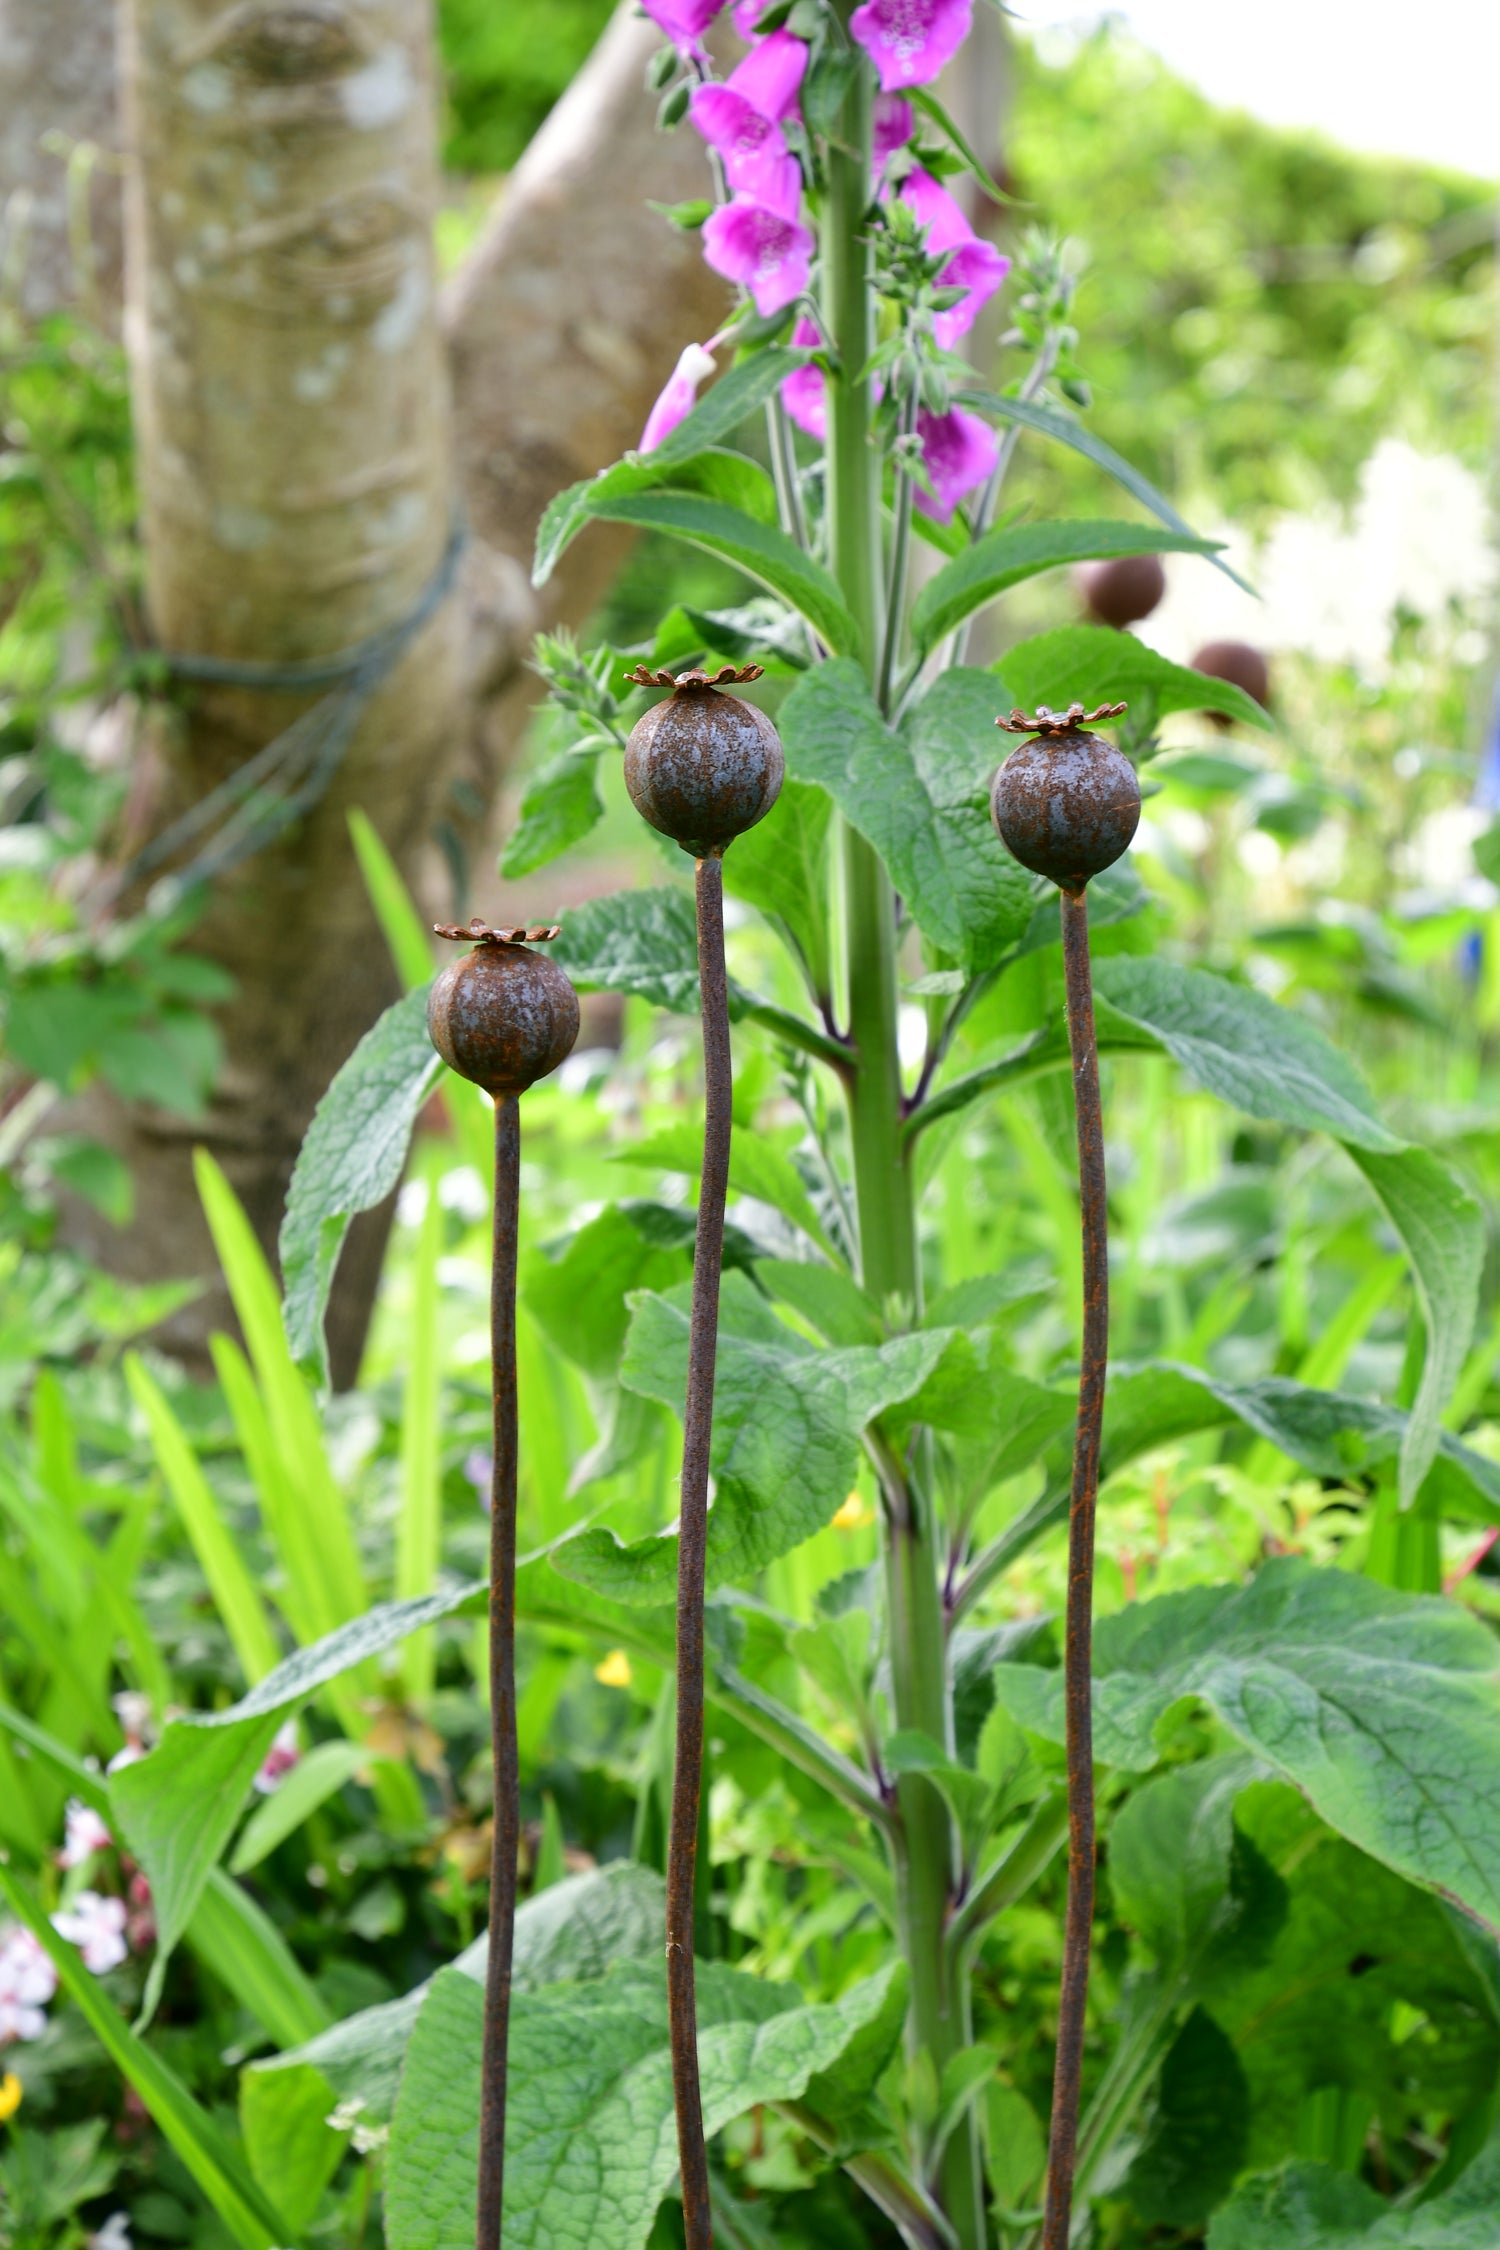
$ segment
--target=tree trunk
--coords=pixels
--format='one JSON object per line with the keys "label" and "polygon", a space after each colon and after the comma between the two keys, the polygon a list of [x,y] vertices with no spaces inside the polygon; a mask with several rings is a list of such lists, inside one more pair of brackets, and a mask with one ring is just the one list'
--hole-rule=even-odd
{"label": "tree trunk", "polygon": [[[129,320],[153,628],[166,648],[262,663],[342,651],[408,610],[443,552],[451,507],[442,339],[431,308],[428,222],[434,191],[430,29],[426,0],[311,0],[225,13],[209,0],[120,0],[129,146]],[[295,1152],[317,1097],[393,988],[345,832],[347,806],[363,806],[420,892],[435,888],[437,823],[462,824],[445,791],[460,760],[488,815],[537,691],[525,662],[534,623],[583,623],[607,588],[625,541],[593,530],[539,602],[526,582],[537,519],[556,487],[600,469],[634,443],[684,341],[711,333],[730,301],[687,237],[646,208],[703,193],[707,174],[696,134],[657,135],[642,74],[659,36],[624,4],[508,183],[495,217],[442,306],[453,366],[460,484],[474,537],[456,601],[425,631],[369,711],[326,798],[293,834],[220,879],[190,943],[236,975],[240,995],[220,1016],[228,1057],[208,1118],[194,1127],[91,1090],[86,1128],[121,1151],[137,1178],[137,1219],[119,1234],[83,1205],[68,1210],[69,1238],[129,1278],[201,1277],[205,1293],[158,1334],[165,1347],[198,1364],[210,1329],[233,1325],[191,1176],[193,1144],[219,1157],[272,1253]],[[153,834],[229,775],[305,707],[307,698],[192,687],[184,722],[160,759],[142,827]],[[335,1380],[353,1381],[384,1245],[383,1224],[356,1222],[329,1318]]]}
{"label": "tree trunk", "polygon": [[[302,0],[225,11],[218,0],[124,0],[121,60],[129,150],[127,311],[152,626],[164,649],[235,661],[296,663],[344,652],[409,614],[444,558],[452,512],[449,411],[436,312],[430,226],[437,192],[432,31],[428,0]],[[228,1056],[206,1118],[197,1124],[93,1094],[90,1124],[126,1156],[136,1180],[137,1217],[121,1236],[93,1221],[89,1250],[120,1272],[202,1276],[208,1292],[162,1335],[189,1358],[230,1314],[192,1182],[190,1148],[201,1143],[222,1162],[264,1244],[273,1245],[298,1143],[328,1079],[396,986],[353,861],[345,815],[361,805],[408,872],[434,820],[460,720],[458,604],[445,602],[371,700],[327,791],[290,831],[215,880],[191,944],[234,975],[239,991],[220,1017]],[[226,779],[315,699],[240,687],[193,686],[180,724],[164,738],[143,824],[154,834]],[[373,1276],[351,1242],[350,1277],[329,1335],[339,1375],[353,1377]],[[378,1264],[382,1228],[365,1226],[364,1262]]]}
{"label": "tree trunk", "polygon": [[121,249],[118,124],[112,14],[105,0],[0,0],[0,205],[3,209],[3,268],[8,296],[28,318],[38,318],[76,300],[113,329],[118,313]]}

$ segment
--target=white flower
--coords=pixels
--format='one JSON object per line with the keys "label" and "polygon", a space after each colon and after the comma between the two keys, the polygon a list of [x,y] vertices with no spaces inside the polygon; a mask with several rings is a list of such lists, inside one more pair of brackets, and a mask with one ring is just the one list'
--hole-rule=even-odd
{"label": "white flower", "polygon": [[86,2250],[132,2250],[129,2214],[122,2209],[110,2213],[99,2229],[86,2237]]}
{"label": "white flower", "polygon": [[45,2004],[55,1995],[58,1975],[49,1956],[30,1931],[14,1924],[0,1936],[0,2043],[37,2040],[46,2028]]}
{"label": "white flower", "polygon": [[64,1846],[58,1855],[58,1864],[66,1870],[84,1866],[95,1852],[109,1848],[113,1841],[110,1831],[97,1812],[77,1799],[69,1799],[66,1809]]}
{"label": "white flower", "polygon": [[301,1753],[298,1741],[297,1722],[293,1719],[284,1723],[275,1736],[264,1760],[254,1779],[253,1786],[259,1793],[269,1795],[277,1789],[287,1773],[300,1761]]}
{"label": "white flower", "polygon": [[81,1892],[71,1906],[52,1915],[52,1925],[65,1940],[80,1949],[86,1967],[95,1975],[104,1975],[127,1959],[128,1945],[125,1936],[127,1909],[125,1901],[88,1890]]}

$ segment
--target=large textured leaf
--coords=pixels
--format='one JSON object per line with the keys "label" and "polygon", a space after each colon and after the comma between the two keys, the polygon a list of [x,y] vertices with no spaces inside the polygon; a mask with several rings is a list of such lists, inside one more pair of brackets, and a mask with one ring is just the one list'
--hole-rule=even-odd
{"label": "large textured leaf", "polygon": [[689,891],[657,888],[613,893],[590,901],[569,913],[549,952],[582,990],[609,989],[640,997],[668,1010],[697,1013],[699,1004],[696,927],[693,899]]}
{"label": "large textured leaf", "polygon": [[722,443],[770,397],[790,372],[804,364],[809,354],[770,347],[735,366],[716,382],[691,412],[649,456],[632,456],[559,493],[549,504],[539,524],[533,571],[533,584],[544,585],[568,545],[597,511],[597,503],[614,495],[644,490],[668,481],[681,466]]}
{"label": "large textured leaf", "polygon": [[[814,1242],[832,1256],[831,1245],[794,1164],[783,1148],[751,1131],[742,1129],[732,1132],[729,1168],[730,1193],[753,1198],[779,1211]],[[612,1155],[613,1161],[699,1178],[703,1167],[703,1135],[700,1127],[685,1123],[670,1125]]]}
{"label": "large textured leaf", "polygon": [[[519,1904],[514,1922],[512,1986],[516,1993],[601,1978],[616,1961],[652,1963],[660,1958],[666,1894],[661,1875],[634,1862],[619,1861],[564,1879]],[[245,2076],[272,2081],[304,2069],[313,2069],[341,2100],[359,2102],[369,2123],[388,2121],[409,2037],[431,1983],[430,1978],[400,1998],[361,2011],[286,2052],[252,2066]],[[487,1932],[467,1948],[452,1966],[482,1986],[487,1968]]]}
{"label": "large textured leaf", "polygon": [[1075,519],[1001,527],[968,546],[924,586],[913,607],[911,630],[915,650],[924,654],[968,616],[1010,587],[1051,568],[1087,560],[1161,552],[1187,552],[1212,555],[1218,546],[1186,531],[1160,531],[1139,524]]}
{"label": "large textured leaf", "polygon": [[902,736],[887,727],[858,665],[832,662],[818,667],[799,682],[780,712],[780,726],[792,773],[822,788],[879,853],[896,889],[929,939],[974,971],[993,966],[1027,926],[1032,909],[1030,882],[1001,845],[988,816],[985,785],[998,760],[993,724],[998,706],[993,681],[984,673],[951,670],[935,685]]}
{"label": "large textured leaf", "polygon": [[323,1323],[335,1269],[352,1217],[382,1201],[398,1185],[416,1119],[443,1070],[426,1031],[427,987],[407,993],[382,1014],[337,1074],[315,1112],[294,1168],[279,1244],[284,1288],[284,1318],[291,1348],[298,1360],[314,1359],[325,1376],[327,1367]]}
{"label": "large textured leaf", "polygon": [[1058,628],[1015,644],[996,665],[1008,697],[1031,711],[1039,701],[1061,709],[1071,702],[1127,701],[1133,722],[1149,724],[1178,709],[1218,711],[1247,725],[1270,730],[1273,724],[1265,711],[1240,688],[1170,662],[1134,636],[1101,626],[1076,625]]}
{"label": "large textured leaf", "polygon": [[1189,2014],[1163,2060],[1150,2121],[1119,2190],[1147,2226],[1185,2230],[1200,2227],[1231,2188],[1243,2162],[1247,2136],[1248,2089],[1242,2065],[1231,2041],[1210,2014],[1196,2006]]}
{"label": "large textured leaf", "polygon": [[[826,1525],[849,1492],[857,1468],[859,1432],[886,1407],[917,1392],[949,1342],[950,1331],[921,1332],[879,1346],[817,1352],[772,1315],[743,1276],[724,1276],[716,1375],[712,1461],[717,1493],[709,1516],[707,1584],[740,1582]],[[624,1546],[611,1532],[595,1528],[569,1541],[553,1554],[555,1569],[616,1599],[634,1604],[670,1602],[676,1577],[677,1535],[665,1532]],[[621,1370],[621,1383],[682,1413],[688,1363],[690,1290],[681,1287],[666,1296],[638,1296]]]}
{"label": "large textured leaf", "polygon": [[507,840],[501,856],[500,871],[507,880],[515,880],[547,864],[587,836],[604,814],[604,805],[598,789],[597,772],[600,754],[613,745],[597,737],[573,744],[549,759],[529,780],[522,799],[518,823]]}
{"label": "large textured leaf", "polygon": [[590,512],[602,519],[670,533],[738,567],[798,610],[834,655],[853,656],[860,654],[860,633],[831,574],[775,526],[759,522],[739,509],[699,494],[656,491],[595,499]]}
{"label": "large textured leaf", "polygon": [[[1399,1458],[1406,1441],[1410,1417],[1367,1398],[1308,1387],[1288,1378],[1270,1377],[1245,1385],[1230,1385],[1182,1363],[1161,1362],[1119,1373],[1111,1383],[1106,1406],[1104,1468],[1109,1475],[1146,1451],[1231,1419],[1237,1419],[1317,1477],[1354,1480]],[[1442,1429],[1437,1451],[1422,1488],[1439,1513],[1453,1520],[1500,1523],[1500,1466]]]}
{"label": "large textured leaf", "polygon": [[1494,2138],[1447,2192],[1424,2203],[1393,2210],[1359,2178],[1320,2163],[1295,2162],[1276,2173],[1247,2181],[1213,2221],[1208,2236],[1209,2250],[1494,2250],[1500,2201],[1500,2139]]}
{"label": "large textured leaf", "polygon": [[[1074,417],[1054,407],[971,386],[958,394],[961,401],[1052,438],[1091,460],[1168,527],[1187,536],[1194,536],[1183,518],[1141,473]],[[1208,558],[1239,586],[1246,583],[1215,554]]]}
{"label": "large textured leaf", "polygon": [[221,1712],[188,1715],[169,1721],[156,1748],[144,1759],[115,1773],[109,1784],[110,1816],[149,1878],[158,1930],[158,1959],[163,1962],[180,1937],[242,1811],[254,1777],[283,1719],[318,1689],[429,1623],[483,1606],[487,1589],[480,1583],[450,1593],[379,1605],[312,1645],[299,1650],[259,1681],[241,1701]]}
{"label": "large textured leaf", "polygon": [[[511,2015],[505,2230],[509,2250],[641,2250],[678,2165],[666,2023],[664,1970],[623,1966],[599,1982],[517,1997]],[[473,2233],[482,1994],[469,1979],[446,1970],[434,1982],[412,2037],[395,2111],[386,2184],[386,2220],[392,2250],[468,2250]],[[887,2006],[895,1968],[867,1980],[830,2005],[805,2006],[796,1992],[704,1963],[698,1972],[700,2070],[705,2129],[712,2134],[756,2104],[798,2099],[820,2074],[831,2072],[873,2021],[890,2026],[884,2052],[863,2055],[864,2072],[872,2083],[899,2033]]]}
{"label": "large textured leaf", "polygon": [[[552,1344],[597,1381],[613,1380],[629,1324],[628,1295],[640,1289],[665,1289],[687,1276],[691,1243],[665,1246],[632,1217],[632,1205],[609,1205],[563,1243],[529,1250],[522,1268],[524,1301]],[[661,1207],[643,1206],[645,1213]]]}
{"label": "large textured leaf", "polygon": [[825,995],[829,988],[828,939],[828,834],[832,811],[830,800],[820,788],[788,778],[770,815],[736,841],[724,860],[725,890],[782,922],[801,955],[816,991]]}
{"label": "large textured leaf", "polygon": [[[1500,1666],[1493,1637],[1477,1619],[1447,1601],[1412,1598],[1363,1579],[1285,1558],[1269,1562],[1245,1587],[1207,1587],[1141,1604],[1100,1623],[1096,1642],[1095,1745],[1103,1761],[1144,1771],[1156,1762],[1156,1724],[1182,1698],[1201,1699],[1242,1744],[1302,1791],[1328,1825],[1415,1883],[1439,1890],[1500,1931]],[[1063,1738],[1061,1677],[1032,1667],[1009,1665],[994,1673],[995,1697],[1024,1725],[1057,1741]]]}

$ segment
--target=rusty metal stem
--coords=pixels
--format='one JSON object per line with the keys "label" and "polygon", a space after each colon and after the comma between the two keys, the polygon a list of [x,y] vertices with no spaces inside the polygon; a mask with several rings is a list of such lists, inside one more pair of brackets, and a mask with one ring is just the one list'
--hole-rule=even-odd
{"label": "rusty metal stem", "polygon": [[482,2054],[476,2250],[497,2250],[502,2234],[508,2028],[520,1821],[515,1678],[515,1590],[518,1438],[515,1316],[519,1209],[520,1103],[512,1094],[495,1100],[495,1173],[491,1307],[493,1446],[490,1529],[489,1658],[493,1788],[493,1813],[489,1929]]}
{"label": "rusty metal stem", "polygon": [[722,859],[711,857],[696,862],[696,897],[706,1104],[704,1158],[697,1216],[681,1485],[677,1604],[676,1747],[666,1879],[666,1954],[671,2055],[687,2250],[711,2250],[713,2231],[699,2079],[695,2008],[694,1919],[704,1731],[704,1600],[709,1472],[720,1278],[731,1134],[732,1083],[723,928]]}
{"label": "rusty metal stem", "polygon": [[1078,1410],[1072,1475],[1065,1647],[1065,1697],[1069,1851],[1067,1903],[1042,2250],[1068,2250],[1076,2153],[1080,2081],[1095,1883],[1095,1823],[1091,1691],[1092,1604],[1096,1505],[1108,1343],[1107,1205],[1104,1143],[1091,979],[1086,892],[1060,894],[1067,1011],[1074,1087],[1082,1227],[1083,1328]]}

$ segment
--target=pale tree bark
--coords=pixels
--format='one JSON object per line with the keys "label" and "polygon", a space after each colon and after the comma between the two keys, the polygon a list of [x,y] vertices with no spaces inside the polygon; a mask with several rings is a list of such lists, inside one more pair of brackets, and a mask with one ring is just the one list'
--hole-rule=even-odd
{"label": "pale tree bark", "polygon": [[0,255],[9,301],[33,319],[79,300],[111,326],[119,303],[121,250],[119,148],[112,11],[106,0],[0,0]]}
{"label": "pale tree bark", "polygon": [[[164,648],[254,662],[295,662],[344,650],[408,612],[442,556],[451,516],[452,436],[429,249],[436,179],[428,0],[120,0],[128,147],[129,315],[152,627]],[[128,1278],[192,1275],[204,1290],[160,1338],[191,1363],[230,1314],[192,1181],[191,1147],[205,1144],[226,1170],[271,1252],[300,1135],[328,1079],[393,990],[347,837],[347,808],[362,805],[419,888],[437,863],[431,840],[478,713],[499,712],[470,768],[486,800],[513,749],[531,691],[523,663],[535,621],[581,623],[606,587],[620,550],[601,535],[536,608],[523,569],[545,500],[633,444],[683,341],[709,333],[728,305],[696,246],[645,207],[700,192],[704,174],[696,135],[657,136],[641,77],[657,36],[624,7],[512,179],[497,216],[444,308],[456,375],[461,493],[476,533],[458,593],[414,644],[368,711],[327,794],[293,831],[217,881],[191,944],[236,976],[239,997],[219,1014],[228,1058],[207,1118],[197,1124],[91,1093],[87,1127],[125,1155],[137,1182],[137,1218],[120,1233],[80,1206],[68,1212],[70,1239]],[[306,699],[197,685],[135,799],[139,842],[204,798],[305,707]],[[329,1322],[336,1380],[353,1380],[384,1244],[379,1219],[355,1227]]]}

